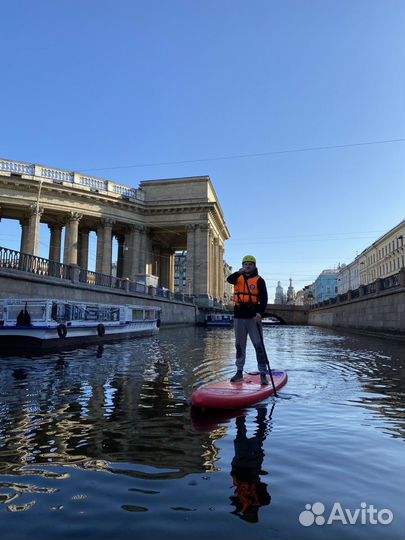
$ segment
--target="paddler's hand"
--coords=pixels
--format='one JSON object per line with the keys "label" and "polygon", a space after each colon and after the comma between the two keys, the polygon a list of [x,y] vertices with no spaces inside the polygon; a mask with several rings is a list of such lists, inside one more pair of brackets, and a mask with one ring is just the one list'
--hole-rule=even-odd
{"label": "paddler's hand", "polygon": [[256,313],[255,317],[254,315],[254,320],[256,323],[260,323],[262,319],[261,315],[258,313]]}
{"label": "paddler's hand", "polygon": [[245,273],[245,269],[243,267],[239,269],[238,272],[240,274],[244,274]]}

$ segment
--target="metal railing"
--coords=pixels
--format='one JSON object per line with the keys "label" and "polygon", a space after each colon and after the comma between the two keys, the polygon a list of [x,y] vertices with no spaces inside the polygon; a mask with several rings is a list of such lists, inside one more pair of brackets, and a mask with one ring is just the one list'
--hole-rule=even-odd
{"label": "metal railing", "polygon": [[103,274],[88,270],[80,268],[79,281],[88,285],[95,285],[104,287],[115,288],[123,288],[124,280],[120,278],[110,275]]}
{"label": "metal railing", "polygon": [[376,286],[376,285],[375,281],[364,286],[364,295],[371,294],[375,293],[377,291]]}
{"label": "metal railing", "polygon": [[399,286],[400,286],[400,277],[399,279],[400,274],[398,273],[382,279],[382,289],[384,290]]}
{"label": "metal railing", "polygon": [[54,277],[61,279],[71,279],[70,267],[65,264],[24,253],[0,246],[0,268],[7,268],[32,273],[36,275]]}

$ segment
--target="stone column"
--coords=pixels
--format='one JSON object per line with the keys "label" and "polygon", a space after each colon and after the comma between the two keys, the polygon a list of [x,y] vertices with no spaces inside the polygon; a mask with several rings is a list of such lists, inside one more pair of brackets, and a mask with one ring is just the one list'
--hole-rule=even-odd
{"label": "stone column", "polygon": [[208,224],[200,224],[196,230],[196,236],[195,251],[196,255],[195,274],[195,286],[194,290],[197,295],[201,297],[208,297],[209,277],[209,228]]}
{"label": "stone column", "polygon": [[21,233],[20,252],[25,253],[27,253],[28,246],[27,241],[28,237],[29,221],[29,217],[25,217],[19,221],[22,229]]}
{"label": "stone column", "polygon": [[224,271],[224,249],[223,245],[219,244],[219,295],[220,301],[223,301],[224,299],[225,276]]}
{"label": "stone column", "polygon": [[114,236],[116,236],[118,244],[117,259],[117,277],[121,278],[123,277],[124,257],[124,241],[125,243],[124,235],[120,234],[118,234]]}
{"label": "stone column", "polygon": [[151,249],[149,237],[149,230],[145,227],[141,227],[139,233],[140,231],[140,245],[139,254],[138,273],[142,274],[147,273],[151,273]]}
{"label": "stone column", "polygon": [[213,241],[214,242],[213,249],[214,253],[213,264],[213,272],[215,276],[214,280],[214,284],[213,297],[217,300],[219,300],[219,283],[220,279],[219,266],[219,244],[218,237],[215,237]]}
{"label": "stone column", "polygon": [[103,223],[99,223],[97,226],[96,233],[97,237],[96,260],[96,265],[95,269],[96,273],[101,273],[102,271],[103,254],[104,244],[104,227]]}
{"label": "stone column", "polygon": [[88,270],[88,264],[89,242],[89,236],[90,230],[87,228],[80,228],[79,233],[79,244],[78,263],[81,269]]}
{"label": "stone column", "polygon": [[145,274],[146,270],[146,255],[145,251],[146,247],[145,230],[144,226],[139,225],[135,227],[134,236],[134,250],[133,257],[134,261],[133,268],[133,272]]}
{"label": "stone column", "polygon": [[150,228],[146,227],[144,229],[144,261],[141,267],[146,269],[141,271],[144,272],[155,275],[155,269],[153,266],[153,260],[152,245],[151,232]]}
{"label": "stone column", "polygon": [[73,265],[77,265],[78,259],[78,226],[79,222],[83,215],[72,211],[68,216],[67,220],[65,232],[64,259],[63,260],[64,264]]}
{"label": "stone column", "polygon": [[160,266],[160,286],[173,290],[171,286],[171,258],[172,254],[171,249],[161,249]]}
{"label": "stone column", "polygon": [[208,230],[208,295],[213,297],[214,284],[215,276],[212,270],[214,257],[214,241],[212,228],[209,227]]}
{"label": "stone column", "polygon": [[50,230],[50,235],[49,256],[49,260],[51,260],[59,263],[61,260],[61,249],[62,229],[63,225],[59,223],[52,223],[47,225]]}
{"label": "stone column", "polygon": [[195,294],[195,278],[194,280],[195,270],[194,266],[195,264],[195,246],[196,226],[195,224],[191,224],[186,226],[187,234],[187,248],[186,271],[186,294],[191,295]]}
{"label": "stone column", "polygon": [[40,221],[43,210],[35,205],[30,206],[30,211],[28,227],[26,242],[26,253],[33,255],[38,256],[39,246],[39,233]]}
{"label": "stone column", "polygon": [[130,225],[128,231],[125,236],[125,242],[127,249],[125,250],[124,261],[124,277],[128,277],[137,280],[135,274],[145,273],[145,269],[142,273],[140,270],[141,266],[141,249],[143,227],[140,225]]}
{"label": "stone column", "polygon": [[101,273],[108,275],[111,275],[112,259],[112,228],[114,221],[110,219],[106,219],[104,222],[104,226],[103,241],[104,247],[103,252],[101,269]]}

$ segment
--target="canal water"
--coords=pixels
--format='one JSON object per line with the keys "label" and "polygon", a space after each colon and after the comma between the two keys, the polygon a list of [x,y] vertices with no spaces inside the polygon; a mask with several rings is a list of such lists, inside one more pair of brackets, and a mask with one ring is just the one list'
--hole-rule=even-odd
{"label": "canal water", "polygon": [[[405,494],[404,409],[405,348],[402,343],[339,333],[316,327],[278,327],[264,329],[265,342],[272,367],[288,370],[289,382],[277,397],[234,414],[198,414],[188,406],[192,392],[204,384],[233,375],[233,330],[187,327],[161,330],[159,336],[79,349],[35,358],[7,357],[0,358],[0,538],[10,540],[33,539],[201,540],[222,539],[404,539]],[[249,344],[246,369],[256,369],[254,352]]]}

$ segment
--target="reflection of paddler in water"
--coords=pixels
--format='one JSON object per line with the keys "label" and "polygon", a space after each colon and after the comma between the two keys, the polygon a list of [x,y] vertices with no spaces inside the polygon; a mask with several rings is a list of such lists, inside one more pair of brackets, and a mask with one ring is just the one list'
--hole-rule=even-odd
{"label": "reflection of paddler in water", "polygon": [[274,407],[274,403],[269,416],[266,419],[267,407],[263,407],[257,408],[257,414],[256,421],[257,427],[254,436],[249,438],[247,436],[246,421],[246,416],[241,416],[236,419],[237,434],[234,443],[235,455],[232,461],[232,468],[231,475],[233,479],[233,484],[235,488],[235,495],[230,498],[233,504],[236,508],[232,513],[247,521],[254,523],[258,521],[258,514],[259,508],[270,504],[271,497],[267,491],[267,484],[261,481],[260,475],[268,474],[261,469],[263,463],[264,457],[263,443],[271,429],[271,417]]}

